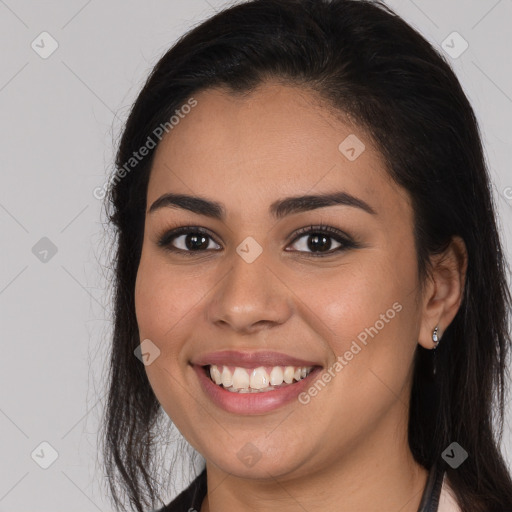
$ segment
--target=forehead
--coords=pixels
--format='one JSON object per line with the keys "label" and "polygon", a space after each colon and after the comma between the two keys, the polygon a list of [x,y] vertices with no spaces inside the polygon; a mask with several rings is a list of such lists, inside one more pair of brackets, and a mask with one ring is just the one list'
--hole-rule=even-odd
{"label": "forehead", "polygon": [[364,131],[345,117],[333,113],[314,92],[299,87],[270,83],[261,86],[246,95],[234,94],[222,89],[207,89],[193,95],[197,103],[165,136],[156,151],[148,188],[148,204],[164,192],[173,192],[217,198],[237,211],[248,210],[262,201],[270,205],[277,197],[336,190],[344,190],[372,203],[378,211],[397,200],[397,195],[403,195],[386,172],[383,158]]}

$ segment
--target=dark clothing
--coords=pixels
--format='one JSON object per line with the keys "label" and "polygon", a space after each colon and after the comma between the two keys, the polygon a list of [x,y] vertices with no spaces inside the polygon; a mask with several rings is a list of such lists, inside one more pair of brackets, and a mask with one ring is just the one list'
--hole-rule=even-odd
{"label": "dark clothing", "polygon": [[206,471],[206,467],[191,484],[184,490],[170,503],[166,506],[156,511],[157,512],[200,512],[201,506],[207,490]]}

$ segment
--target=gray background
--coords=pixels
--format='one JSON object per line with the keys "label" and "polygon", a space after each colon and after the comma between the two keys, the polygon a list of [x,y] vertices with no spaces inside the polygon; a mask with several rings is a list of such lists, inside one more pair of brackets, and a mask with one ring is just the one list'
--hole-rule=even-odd
{"label": "gray background", "polygon": [[[114,145],[131,104],[154,63],[180,35],[228,3],[216,0],[123,1],[74,0],[38,2],[34,1],[0,0],[1,65],[0,70],[1,151],[0,214],[2,249],[0,275],[0,311],[3,336],[0,381],[2,396],[0,406],[0,511],[18,512],[30,510],[49,512],[110,510],[98,455],[97,430],[104,400],[104,377],[110,321],[109,295],[103,265],[108,259],[108,236],[104,235],[100,201],[93,196],[93,190],[103,184],[113,162]],[[449,58],[477,114],[492,175],[507,256],[511,254],[512,187],[512,137],[511,0],[433,1],[394,0],[387,3],[438,47],[455,30],[470,44],[461,56]],[[512,439],[509,407],[503,450],[512,467]],[[49,36],[38,36],[46,30],[59,46],[47,59],[39,55],[52,49]],[[462,50],[461,41],[447,39],[452,52]],[[39,466],[51,463],[52,449],[59,455],[46,470]]]}

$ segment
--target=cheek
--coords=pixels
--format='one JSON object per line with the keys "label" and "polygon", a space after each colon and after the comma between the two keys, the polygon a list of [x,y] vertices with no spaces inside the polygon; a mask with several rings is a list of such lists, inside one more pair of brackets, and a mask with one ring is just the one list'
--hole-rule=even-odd
{"label": "cheek", "polygon": [[[377,258],[367,260],[359,259],[358,263],[334,269],[330,278],[319,280],[311,279],[303,280],[302,296],[310,308],[321,320],[324,326],[325,338],[333,355],[329,367],[328,388],[317,382],[310,387],[303,401],[310,401],[309,413],[317,418],[325,417],[326,435],[336,436],[341,422],[346,430],[346,439],[355,439],[362,435],[395,405],[401,410],[401,402],[406,403],[405,387],[408,382],[415,349],[415,317],[414,295],[411,290],[415,285],[415,269],[401,262],[383,258],[378,262]],[[352,419],[348,424],[336,411],[347,411]]]}
{"label": "cheek", "polygon": [[184,377],[181,362],[184,344],[181,340],[186,340],[189,332],[184,332],[186,325],[186,315],[193,309],[193,305],[198,301],[187,287],[179,272],[170,271],[157,255],[147,253],[143,251],[135,285],[135,303],[136,317],[141,341],[148,339],[159,349],[159,355],[149,364],[144,367],[153,392],[165,411],[179,427],[188,428],[186,421],[186,402],[183,395],[180,391]]}
{"label": "cheek", "polygon": [[180,319],[182,319],[192,310],[199,300],[201,295],[199,290],[188,282],[180,277],[180,271],[172,270],[160,258],[143,253],[137,274],[135,289],[135,307],[138,326],[141,339],[149,338],[159,346],[172,349],[173,345],[168,342],[172,339],[180,339],[175,336],[175,332],[179,327]]}
{"label": "cheek", "polygon": [[361,334],[359,340],[364,341],[364,333],[375,325],[379,331],[394,323],[394,319],[398,317],[396,309],[400,309],[395,303],[400,303],[404,298],[404,282],[390,279],[390,269],[385,270],[381,268],[372,269],[361,265],[357,270],[351,269],[346,271],[342,269],[329,279],[325,279],[320,287],[306,285],[305,294],[332,333],[336,333],[337,345],[340,350],[346,349],[346,342],[356,338]]}
{"label": "cheek", "polygon": [[[330,347],[335,356],[344,356],[350,366],[360,366],[366,369],[380,369],[390,381],[399,385],[398,379],[406,379],[416,345],[418,318],[418,313],[415,302],[417,287],[416,267],[413,259],[404,256],[407,251],[400,253],[392,250],[369,253],[333,270],[330,276],[321,280],[321,287],[316,280],[305,280],[303,286],[303,295],[312,309],[322,321]],[[354,373],[354,378],[362,378],[363,373],[359,371]]]}

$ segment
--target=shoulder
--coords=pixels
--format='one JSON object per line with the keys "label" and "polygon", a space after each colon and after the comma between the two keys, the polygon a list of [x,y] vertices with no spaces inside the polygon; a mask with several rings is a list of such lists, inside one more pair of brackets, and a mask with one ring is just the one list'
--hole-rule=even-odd
{"label": "shoulder", "polygon": [[461,512],[461,509],[458,504],[456,500],[454,491],[451,487],[448,479],[446,473],[443,479],[443,483],[440,495],[438,508],[438,512]]}

